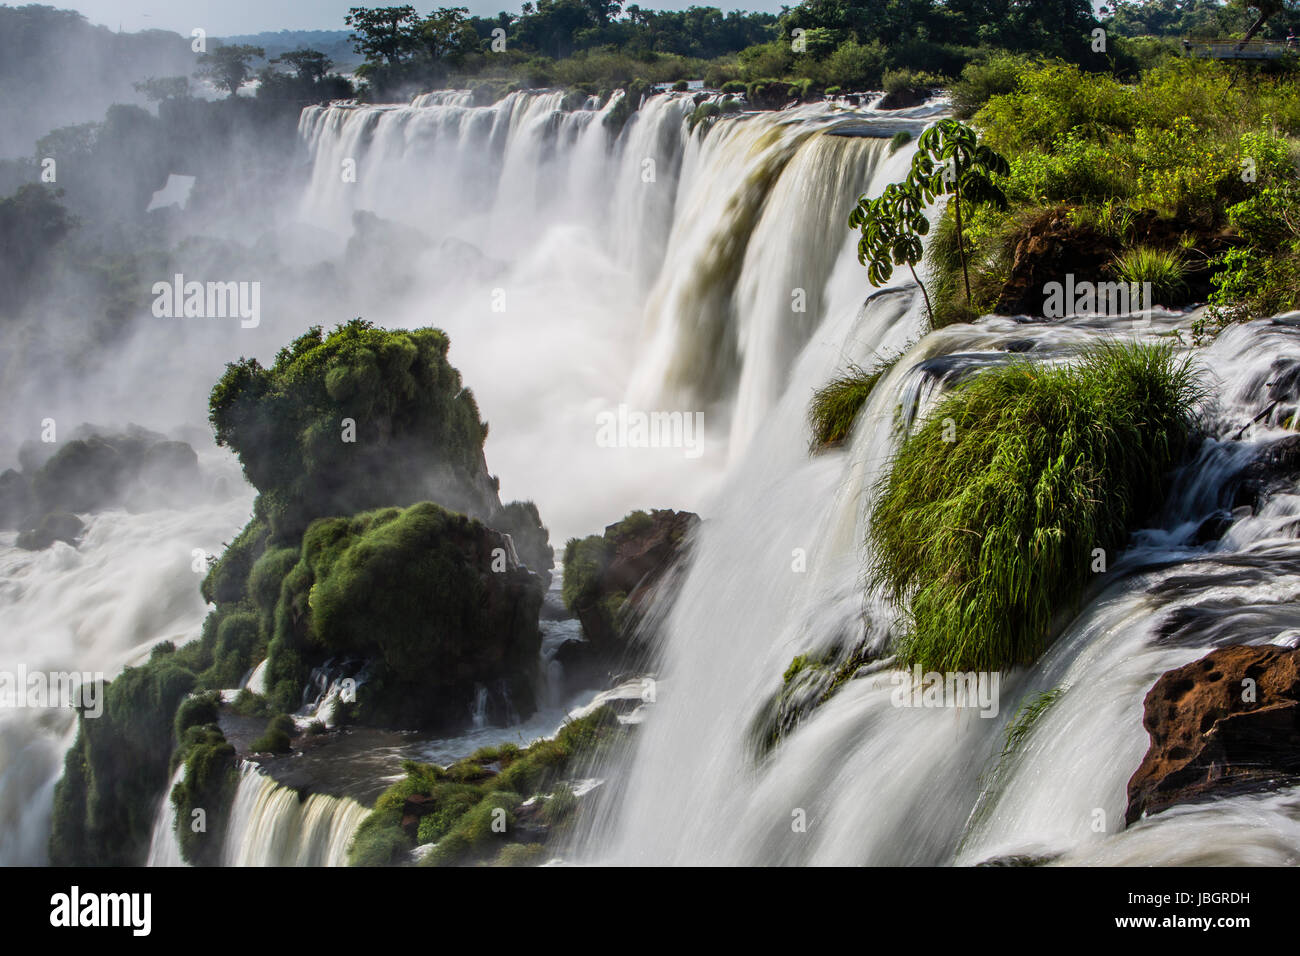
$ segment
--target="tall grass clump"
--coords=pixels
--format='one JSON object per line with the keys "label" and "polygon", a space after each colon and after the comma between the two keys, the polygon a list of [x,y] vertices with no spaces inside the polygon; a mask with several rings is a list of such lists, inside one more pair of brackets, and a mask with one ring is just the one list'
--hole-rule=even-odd
{"label": "tall grass clump", "polygon": [[867,369],[851,364],[847,370],[815,393],[809,409],[809,421],[812,433],[811,452],[838,444],[848,437],[857,415],[880,380],[905,353],[900,352],[891,358],[883,359]]}
{"label": "tall grass clump", "polygon": [[1185,451],[1203,393],[1187,358],[1179,358],[1171,346],[1107,343],[1090,348],[1076,366],[1053,368],[1022,361],[972,377],[943,399],[921,427],[903,443],[881,485],[871,517],[874,548],[870,580],[907,609],[906,631],[896,646],[902,663],[936,671],[993,670],[1034,661],[1051,637],[1053,625],[1074,609],[1095,567],[1095,548],[1113,555],[1136,522],[1160,506],[1165,490],[1164,476]]}
{"label": "tall grass clump", "polygon": [[1115,257],[1114,266],[1116,272],[1125,283],[1150,283],[1152,293],[1162,304],[1173,305],[1180,304],[1189,292],[1186,280],[1187,264],[1178,250],[1157,248],[1145,245],[1138,245],[1125,250]]}

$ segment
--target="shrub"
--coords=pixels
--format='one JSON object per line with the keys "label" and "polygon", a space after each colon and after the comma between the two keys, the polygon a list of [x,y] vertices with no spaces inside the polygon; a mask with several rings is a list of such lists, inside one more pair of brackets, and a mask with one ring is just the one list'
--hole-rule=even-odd
{"label": "shrub", "polygon": [[1187,266],[1179,251],[1155,248],[1150,246],[1140,245],[1123,251],[1115,257],[1114,269],[1125,283],[1150,283],[1152,295],[1163,305],[1180,305],[1184,300],[1188,291],[1186,280]]}
{"label": "shrub", "polygon": [[994,96],[1009,94],[1015,92],[1019,84],[1020,75],[1027,65],[1024,57],[1000,51],[966,65],[951,90],[953,111],[958,118],[970,119]]}
{"label": "shrub", "polygon": [[992,670],[1033,661],[1050,638],[1053,620],[1075,603],[1092,572],[1094,548],[1111,552],[1123,546],[1130,527],[1162,502],[1165,474],[1185,450],[1201,393],[1189,364],[1167,346],[1108,344],[1089,349],[1076,367],[1048,368],[1021,361],[973,377],[940,402],[923,425],[904,441],[881,484],[872,512],[872,583],[906,607],[908,626],[897,647],[901,663],[938,671]]}
{"label": "shrub", "polygon": [[254,752],[284,753],[292,750],[291,740],[296,733],[296,727],[292,718],[286,714],[279,714],[271,719],[264,733],[250,745]]}
{"label": "shrub", "polygon": [[[485,516],[495,508],[495,490],[483,466],[482,447],[487,432],[472,395],[446,360],[450,340],[439,330],[385,331],[357,319],[324,336],[317,326],[280,351],[270,369],[249,358],[230,365],[210,396],[210,417],[218,443],[234,449],[250,482],[257,487],[274,539],[291,544],[315,517],[353,513],[376,507],[436,500],[456,510]],[[356,442],[340,441],[344,419],[356,422]]]}
{"label": "shrub", "polygon": [[[228,810],[237,786],[235,751],[217,727],[209,725],[202,727],[190,727],[185,733],[175,759],[184,761],[185,774],[172,790],[170,798],[176,812],[176,836],[182,856],[188,862],[195,865],[219,865],[229,815]],[[207,826],[199,831],[190,825],[195,809],[202,809]]]}
{"label": "shrub", "polygon": [[721,93],[733,95],[743,95],[746,91],[746,84],[739,81],[733,80],[722,84],[720,88]]}

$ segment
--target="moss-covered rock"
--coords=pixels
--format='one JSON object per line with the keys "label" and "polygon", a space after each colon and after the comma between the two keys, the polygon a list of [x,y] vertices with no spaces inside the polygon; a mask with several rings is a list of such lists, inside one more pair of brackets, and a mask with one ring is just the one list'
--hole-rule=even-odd
{"label": "moss-covered rock", "polygon": [[298,733],[293,718],[286,714],[278,714],[270,720],[263,734],[251,743],[251,751],[259,753],[289,753],[292,749],[292,738]]}
{"label": "moss-covered rock", "polygon": [[172,789],[170,799],[175,810],[176,836],[182,857],[192,865],[211,866],[220,864],[229,818],[229,812],[237,787],[236,753],[215,723],[187,727],[173,761],[174,765],[185,764],[185,775]]}
{"label": "moss-covered rock", "polygon": [[403,509],[392,508],[315,522],[305,535],[299,560],[283,580],[267,667],[272,699],[280,705],[297,699],[312,664],[333,656],[352,654],[374,661],[373,677],[358,691],[356,716],[363,722],[411,727],[443,724],[465,719],[478,684],[505,695],[518,714],[533,712],[532,685],[541,642],[537,621],[544,589],[540,579],[508,561],[505,537],[476,521],[427,502]]}
{"label": "moss-covered rock", "polygon": [[174,744],[174,714],[196,683],[196,675],[176,660],[173,652],[156,653],[146,665],[127,668],[104,689],[104,712],[97,718],[80,717],[76,741],[65,757],[64,775],[55,788],[49,849],[51,864],[58,866],[86,865],[141,866],[147,854],[156,807],[169,779],[169,760]]}
{"label": "moss-covered rock", "polygon": [[510,535],[519,559],[528,569],[541,576],[548,587],[551,579],[550,571],[554,566],[554,551],[549,541],[549,532],[542,522],[536,504],[531,501],[514,501],[505,505],[488,521],[492,528]]}
{"label": "moss-covered rock", "polygon": [[562,596],[566,606],[580,620],[584,634],[594,652],[607,658],[627,652],[652,598],[668,572],[683,554],[690,534],[700,519],[692,513],[657,510],[633,512],[618,522],[607,527],[603,534],[566,542]]}
{"label": "moss-covered rock", "polygon": [[252,358],[231,364],[211,393],[210,416],[218,443],[232,448],[239,456],[248,480],[260,491],[274,541],[291,544],[313,519],[427,500],[485,519],[499,508],[495,480],[488,475],[482,451],[487,429],[472,395],[446,357],[450,340],[439,330],[385,331],[357,318],[327,335],[315,327],[280,351],[272,367],[265,368]]}
{"label": "moss-covered rock", "polygon": [[[421,860],[422,865],[461,865],[497,861],[505,847],[542,845],[566,828],[579,808],[577,798],[562,785],[562,777],[582,771],[626,739],[627,730],[607,706],[566,724],[553,739],[539,740],[523,750],[510,744],[483,749],[447,768],[409,761],[404,766],[406,776],[386,790],[357,831],[348,855],[353,866],[405,864],[416,845],[436,844]],[[541,861],[537,851],[515,850],[509,856],[521,854],[515,864]]]}
{"label": "moss-covered rock", "polygon": [[31,474],[30,487],[33,507],[40,512],[91,512],[117,506],[127,506],[137,510],[174,505],[190,500],[200,489],[198,457],[187,443],[167,440],[163,435],[133,426],[120,434],[88,425],[81,425],[74,438],[64,443]]}

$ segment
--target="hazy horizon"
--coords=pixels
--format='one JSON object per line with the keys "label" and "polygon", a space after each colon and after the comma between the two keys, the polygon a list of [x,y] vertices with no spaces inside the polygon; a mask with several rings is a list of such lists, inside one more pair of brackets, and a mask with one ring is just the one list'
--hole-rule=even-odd
{"label": "hazy horizon", "polygon": [[[285,30],[347,30],[344,19],[350,7],[367,5],[359,0],[234,0],[215,3],[205,0],[174,0],[167,2],[132,0],[82,0],[75,3],[52,2],[48,5],[79,11],[92,23],[130,32],[152,29],[167,30],[186,35],[195,27],[201,27],[213,36],[233,36]],[[694,6],[718,5],[725,10],[741,9],[747,12],[779,12],[783,6],[794,6],[774,0],[752,0],[744,4],[712,4],[704,0],[655,0],[641,5],[654,10],[679,10]],[[443,5],[467,7],[472,15],[485,16],[504,11],[519,13],[522,3],[499,0],[449,0]],[[422,14],[438,7],[438,3],[414,4]]]}

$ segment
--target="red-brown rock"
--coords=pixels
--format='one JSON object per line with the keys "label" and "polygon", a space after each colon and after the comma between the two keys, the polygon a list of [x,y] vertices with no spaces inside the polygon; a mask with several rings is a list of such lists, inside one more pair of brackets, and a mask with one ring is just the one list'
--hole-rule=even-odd
{"label": "red-brown rock", "polygon": [[1150,735],[1149,751],[1128,784],[1127,822],[1131,824],[1145,813],[1157,813],[1175,804],[1228,793],[1268,787],[1300,772],[1300,651],[1272,645],[1234,645],[1218,649],[1203,658],[1163,674],[1145,697],[1143,725]]}

